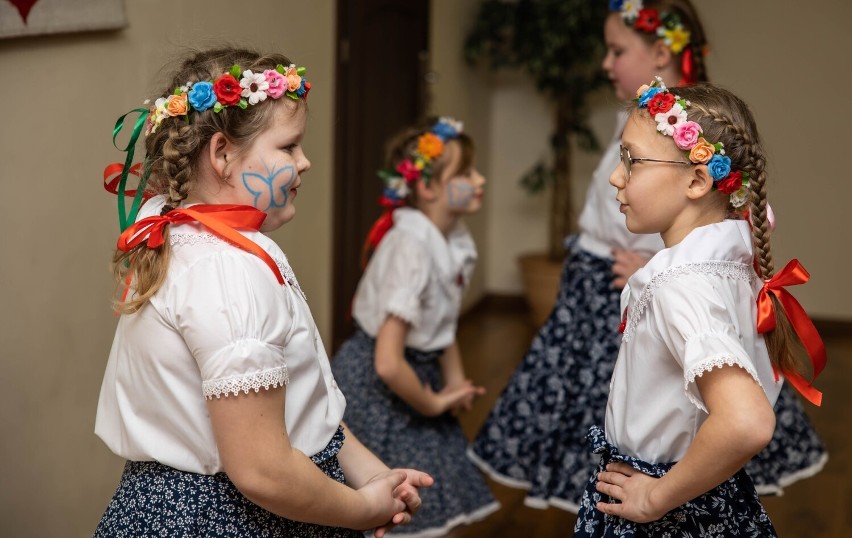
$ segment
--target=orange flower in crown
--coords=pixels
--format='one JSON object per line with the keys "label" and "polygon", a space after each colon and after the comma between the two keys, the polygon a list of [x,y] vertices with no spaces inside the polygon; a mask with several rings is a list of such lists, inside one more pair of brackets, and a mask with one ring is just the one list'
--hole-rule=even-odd
{"label": "orange flower in crown", "polygon": [[441,117],[428,131],[418,137],[416,147],[410,155],[397,164],[394,170],[379,170],[378,174],[385,184],[385,188],[380,200],[380,204],[386,207],[397,207],[404,204],[404,200],[410,191],[410,185],[421,179],[427,182],[431,179],[432,173],[431,163],[443,154],[446,141],[457,138],[463,129],[462,123],[448,117]]}
{"label": "orange flower in crown", "polygon": [[435,134],[430,132],[421,136],[418,142],[417,152],[427,160],[431,160],[440,156],[443,152],[444,142]]}

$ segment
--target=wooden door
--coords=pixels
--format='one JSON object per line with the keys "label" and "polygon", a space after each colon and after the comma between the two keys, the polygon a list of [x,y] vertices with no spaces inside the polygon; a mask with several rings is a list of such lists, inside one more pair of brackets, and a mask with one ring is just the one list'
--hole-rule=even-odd
{"label": "wooden door", "polygon": [[375,172],[383,166],[385,141],[403,127],[420,119],[427,107],[428,94],[425,83],[429,67],[428,54],[429,0],[338,0],[338,54],[336,71],[335,166],[333,216],[333,308],[331,353],[335,352],[342,342],[352,334],[351,303],[361,272],[360,259],[363,242],[370,227],[382,211],[377,202],[383,186]]}

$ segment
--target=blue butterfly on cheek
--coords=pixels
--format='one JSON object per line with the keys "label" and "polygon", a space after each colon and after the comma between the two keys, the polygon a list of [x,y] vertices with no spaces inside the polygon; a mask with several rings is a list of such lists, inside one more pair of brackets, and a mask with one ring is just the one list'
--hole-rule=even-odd
{"label": "blue butterfly on cheek", "polygon": [[[294,165],[289,165],[269,172],[267,176],[252,172],[245,172],[241,174],[245,188],[254,196],[253,206],[265,212],[274,207],[281,207],[285,206],[289,198],[288,189],[295,179],[296,173]],[[276,188],[274,183],[282,181],[282,179],[286,179],[283,185]],[[285,174],[284,178],[278,179],[281,174]],[[289,172],[289,178],[285,177]]]}
{"label": "blue butterfly on cheek", "polygon": [[473,186],[467,183],[457,182],[451,182],[448,186],[448,197],[449,205],[456,208],[465,207],[469,204],[473,197],[475,192]]}

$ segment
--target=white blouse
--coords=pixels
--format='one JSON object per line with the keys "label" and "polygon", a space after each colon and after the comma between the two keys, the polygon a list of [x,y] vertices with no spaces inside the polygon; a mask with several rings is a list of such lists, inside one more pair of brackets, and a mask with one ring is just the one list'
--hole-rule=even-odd
{"label": "white blouse", "polygon": [[619,146],[621,141],[621,134],[629,114],[624,110],[618,114],[614,136],[604,153],[594,173],[586,194],[584,205],[579,220],[580,231],[577,246],[582,249],[602,258],[612,258],[612,251],[615,247],[636,251],[650,257],[665,246],[658,234],[634,234],[627,229],[624,217],[620,212],[616,196],[617,190],[609,182],[609,178],[620,162]]}
{"label": "white blouse", "polygon": [[446,238],[427,216],[417,209],[403,207],[394,211],[394,224],[381,241],[373,254],[357,287],[353,305],[353,317],[366,333],[374,338],[387,316],[394,315],[410,323],[405,346],[424,351],[447,348],[454,341],[462,297],[472,275],[477,256],[475,244],[463,222],[459,222]]}
{"label": "white blouse", "polygon": [[695,229],[679,244],[661,251],[631,277],[622,294],[622,306],[627,308],[626,327],[611,382],[606,417],[606,437],[623,453],[651,463],[675,462],[682,458],[708,414],[695,379],[713,368],[732,366],[743,368],[762,388],[773,406],[782,387],[783,377],[776,382],[763,337],[756,332],[757,315],[756,297],[762,283],[752,268],[752,236],[746,221],[727,220]]}
{"label": "white blouse", "polygon": [[[345,398],[334,382],[325,350],[307,304],[285,256],[275,242],[258,231],[242,233],[263,248],[277,264],[287,283],[281,286],[268,266],[258,257],[224,242],[197,224],[170,225],[172,255],[166,280],[151,300],[136,313],[120,316],[101,390],[94,432],[119,456],[133,461],[156,461],[181,470],[205,474],[223,471],[207,410],[206,398],[237,398],[242,393],[286,385],[285,425],[292,445],[311,456],[324,448],[338,427],[345,409]],[[159,214],[164,200],[156,197],[143,206],[138,218]]]}

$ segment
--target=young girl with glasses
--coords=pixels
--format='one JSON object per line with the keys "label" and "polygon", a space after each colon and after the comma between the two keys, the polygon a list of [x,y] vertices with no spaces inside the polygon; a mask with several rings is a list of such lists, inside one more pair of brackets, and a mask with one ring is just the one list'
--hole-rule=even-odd
{"label": "young girl with glasses", "polygon": [[[603,421],[610,381],[621,338],[617,330],[622,317],[618,297],[628,278],[664,245],[657,235],[632,234],[625,225],[608,178],[619,162],[619,144],[627,113],[618,114],[615,132],[591,180],[579,222],[579,234],[571,240],[555,307],[470,447],[469,456],[496,481],[504,485],[528,490],[524,504],[537,508],[552,506],[576,513],[589,471],[597,462],[587,450],[584,435],[592,425]],[[708,44],[696,10],[688,0],[612,1],[604,29],[607,52],[603,64],[619,100],[629,103],[637,87],[659,75],[667,85],[691,84],[708,80],[703,58]],[[822,442],[813,429],[799,401],[789,389],[784,389],[778,402],[779,426],[771,445],[747,467],[762,493],[777,493],[787,484],[820,471],[827,458]]]}
{"label": "young girl with glasses", "polygon": [[775,274],[767,213],[766,159],[751,111],[729,91],[707,84],[667,89],[660,79],[640,89],[622,135],[622,164],[610,175],[620,210],[631,233],[658,233],[666,246],[630,277],[621,297],[623,339],[613,374],[606,412],[605,432],[595,425],[588,434],[595,453],[600,455],[600,467],[588,483],[575,529],[575,537],[656,536],[776,536],[775,531],[743,466],[771,441],[777,421],[772,409],[785,379],[818,406],[822,395],[803,378],[799,349],[807,350],[814,376],[825,366],[825,351],[820,338],[797,302],[784,289],[784,285],[806,281],[808,275],[796,260]]}

